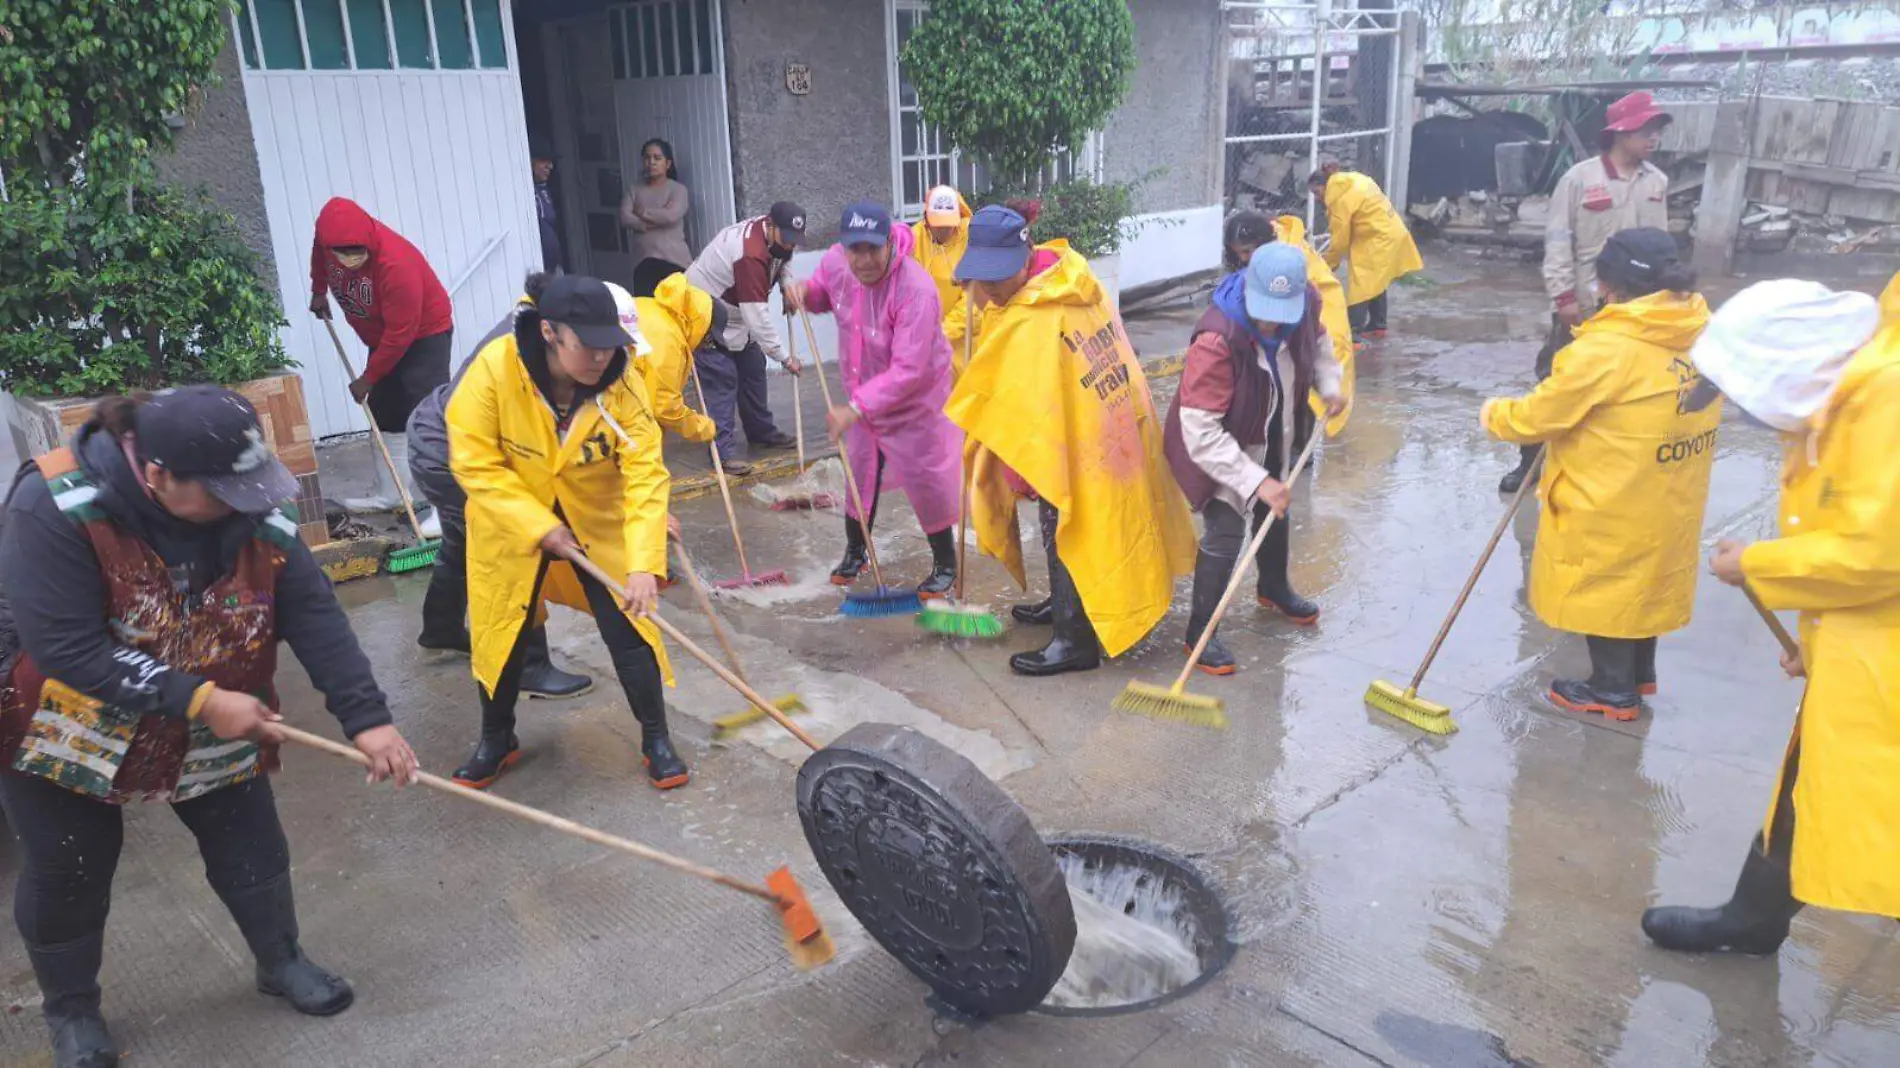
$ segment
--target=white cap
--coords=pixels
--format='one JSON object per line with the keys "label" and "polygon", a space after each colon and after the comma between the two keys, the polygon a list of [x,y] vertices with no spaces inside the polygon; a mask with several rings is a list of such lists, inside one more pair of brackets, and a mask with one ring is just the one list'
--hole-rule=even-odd
{"label": "white cap", "polygon": [[959,226],[964,222],[960,197],[956,189],[947,185],[941,185],[931,189],[926,197],[925,220],[928,226]]}
{"label": "white cap", "polygon": [[1717,310],[1691,350],[1691,358],[1698,371],[1749,414],[1782,431],[1799,431],[1826,403],[1853,354],[1871,338],[1880,324],[1877,301],[1859,292],[1836,292],[1816,282],[1788,279],[1759,282],[1739,292]]}
{"label": "white cap", "polygon": [[649,352],[650,348],[638,326],[637,307],[634,296],[620,285],[610,282],[604,283],[614,299],[621,326],[634,339],[634,349],[632,354],[637,356]]}

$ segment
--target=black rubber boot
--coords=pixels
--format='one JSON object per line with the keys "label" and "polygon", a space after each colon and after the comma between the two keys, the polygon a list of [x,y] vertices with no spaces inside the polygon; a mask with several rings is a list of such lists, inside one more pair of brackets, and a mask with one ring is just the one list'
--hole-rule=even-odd
{"label": "black rubber boot", "polygon": [[[1290,559],[1290,532],[1287,517],[1273,522],[1256,557],[1258,571],[1257,596],[1259,605],[1273,610],[1297,625],[1308,626],[1316,623],[1321,611],[1317,604],[1297,594],[1291,587],[1288,575]],[[1256,522],[1261,521],[1262,516],[1256,516]]]}
{"label": "black rubber boot", "polygon": [[[1197,556],[1190,614],[1185,639],[1186,651],[1192,652],[1232,576],[1233,560],[1212,555],[1202,550]],[[1222,676],[1234,674],[1237,669],[1237,661],[1224,646],[1216,633],[1208,642],[1197,662],[1198,669],[1210,675]]]}
{"label": "black rubber boot", "polygon": [[917,593],[921,599],[934,599],[948,597],[954,589],[957,576],[955,534],[953,528],[926,535],[931,548],[933,562],[931,574],[917,586]]}
{"label": "black rubber boot", "polygon": [[1658,639],[1654,638],[1641,639],[1637,644],[1636,677],[1638,696],[1652,696],[1658,693],[1658,683],[1656,671],[1656,655]]}
{"label": "black rubber boot", "polygon": [[29,956],[43,999],[43,1014],[48,1027],[54,1068],[114,1068],[119,1062],[119,1052],[100,1013],[101,991],[97,981],[103,953],[103,931],[65,943],[40,947],[29,947]]}
{"label": "black rubber boot", "polygon": [[666,717],[663,697],[657,694],[645,697],[633,706],[642,730],[642,750],[643,764],[651,784],[658,789],[669,790],[686,785],[690,780],[689,767],[672,746]]}
{"label": "black rubber boot", "polygon": [[859,520],[845,517],[847,544],[842,561],[830,574],[832,584],[840,586],[850,586],[859,576],[868,564],[868,555],[866,545],[866,532]]}
{"label": "black rubber boot", "polygon": [[1521,446],[1519,464],[1502,478],[1499,484],[1499,492],[1503,494],[1513,494],[1517,492],[1530,473],[1537,451],[1536,446]]}
{"label": "black rubber boot", "polygon": [[216,888],[256,958],[256,985],[261,993],[286,999],[298,1012],[314,1016],[331,1016],[346,1010],[353,1002],[353,990],[345,980],[310,961],[301,951],[290,878],[287,872],[258,885],[240,890]]}
{"label": "black rubber boot", "polygon": [[520,744],[512,729],[495,732],[485,732],[471,756],[452,775],[453,782],[475,789],[486,789],[499,779],[504,771],[516,763],[520,756]]}
{"label": "black rubber boot", "polygon": [[590,691],[595,683],[591,677],[557,669],[551,662],[547,633],[544,626],[535,626],[530,628],[524,642],[522,671],[519,686],[520,692],[534,698],[559,699],[575,697]]}
{"label": "black rubber boot", "polygon": [[1049,560],[1054,634],[1051,641],[1042,650],[1015,654],[1009,660],[1010,668],[1018,674],[1033,677],[1044,677],[1077,671],[1093,670],[1101,665],[1101,649],[1096,635],[1071,575],[1054,550],[1055,510],[1044,504],[1042,521],[1044,541]]}
{"label": "black rubber boot", "polygon": [[1639,641],[1586,636],[1592,664],[1592,674],[1587,681],[1557,680],[1553,682],[1548,696],[1553,704],[1570,712],[1600,714],[1611,720],[1625,722],[1635,720],[1640,715],[1641,701],[1636,689],[1636,675]]}
{"label": "black rubber boot", "polygon": [[1789,933],[1791,921],[1803,906],[1792,896],[1790,872],[1786,865],[1764,854],[1762,839],[1758,834],[1745,861],[1730,902],[1715,908],[1668,906],[1646,909],[1641,922],[1644,933],[1660,948],[1686,952],[1726,952],[1759,955],[1775,954]]}
{"label": "black rubber boot", "polygon": [[1031,625],[1050,625],[1053,621],[1053,596],[1037,602],[1013,605],[1010,610],[1012,618],[1018,622]]}
{"label": "black rubber boot", "polygon": [[439,568],[432,573],[423,604],[422,613],[423,627],[416,643],[424,649],[469,654],[471,650],[470,636],[466,626],[466,587],[460,576],[452,576]]}

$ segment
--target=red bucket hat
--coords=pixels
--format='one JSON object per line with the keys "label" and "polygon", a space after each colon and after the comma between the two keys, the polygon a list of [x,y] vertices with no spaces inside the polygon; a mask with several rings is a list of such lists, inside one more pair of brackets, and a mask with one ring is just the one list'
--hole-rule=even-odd
{"label": "red bucket hat", "polygon": [[1605,133],[1632,132],[1639,130],[1658,118],[1671,121],[1673,117],[1657,105],[1652,95],[1645,91],[1638,91],[1629,94],[1612,103],[1607,110],[1604,128]]}

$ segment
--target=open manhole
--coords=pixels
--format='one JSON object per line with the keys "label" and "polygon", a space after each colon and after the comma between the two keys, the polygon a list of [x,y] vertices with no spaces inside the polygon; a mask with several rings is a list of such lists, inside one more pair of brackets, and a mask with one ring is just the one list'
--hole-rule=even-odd
{"label": "open manhole", "polygon": [[1210,880],[1187,860],[1143,841],[1109,836],[1069,836],[1047,840],[1066,880],[1075,915],[1076,941],[1063,976],[1036,1011],[1056,1015],[1085,1016],[1113,1015],[1149,1009],[1193,992],[1219,972],[1235,954],[1226,907]]}

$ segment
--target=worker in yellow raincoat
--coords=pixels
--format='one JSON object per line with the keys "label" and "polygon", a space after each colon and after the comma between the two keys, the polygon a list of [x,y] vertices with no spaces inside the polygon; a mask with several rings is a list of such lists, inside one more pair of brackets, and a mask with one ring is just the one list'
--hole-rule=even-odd
{"label": "worker in yellow raincoat", "polygon": [[1655,639],[1688,624],[1693,604],[1698,550],[1721,414],[1719,397],[1698,375],[1687,354],[1710,317],[1691,270],[1678,261],[1674,239],[1661,229],[1639,228],[1613,234],[1595,262],[1608,301],[1555,357],[1554,372],[1526,397],[1486,401],[1480,418],[1485,429],[1501,441],[1547,448],[1539,490],[1543,502],[1529,585],[1530,605],[1544,624],[1586,636],[1593,671],[1587,680],[1555,680],[1547,696],[1558,707],[1624,721],[1638,718],[1642,695],[1656,692]]}
{"label": "worker in yellow raincoat", "polygon": [[1096,668],[1103,652],[1120,656],[1167,614],[1176,578],[1193,568],[1197,544],[1190,514],[1163,456],[1162,428],[1137,358],[1084,259],[1060,240],[1032,247],[1027,220],[1006,206],[988,206],[974,214],[957,278],[972,285],[978,345],[944,410],[968,434],[964,462],[973,465],[971,521],[981,549],[1002,561],[1019,583],[1025,582],[1016,521],[1016,497],[1033,494],[1040,502],[1041,531],[1050,569],[1052,639],[1045,649],[1013,655],[1009,666],[1020,675],[1044,676]]}
{"label": "worker in yellow raincoat", "polygon": [[1324,262],[1335,271],[1343,260],[1350,264],[1346,289],[1353,331],[1360,339],[1379,339],[1387,336],[1387,289],[1395,280],[1424,266],[1415,243],[1399,213],[1373,179],[1365,174],[1339,171],[1337,163],[1329,163],[1309,177],[1309,187],[1325,206],[1330,236]]}
{"label": "worker in yellow raincoat", "polygon": [[[656,628],[643,617],[657,605],[657,577],[665,571],[666,509],[670,480],[661,458],[660,430],[638,374],[627,374],[632,340],[607,285],[596,278],[563,274],[549,283],[538,303],[518,310],[513,330],[478,352],[447,407],[453,475],[467,494],[469,612],[473,667],[482,706],[482,739],[453,778],[476,789],[491,785],[520,755],[514,726],[522,657],[520,636],[545,599],[592,613],[642,733],[642,756],[651,784],[666,790],[688,782],[688,768],[670,743],[663,692],[671,671]],[[609,590],[564,562],[575,551],[584,552],[608,574],[626,576],[623,587]]]}
{"label": "worker in yellow raincoat", "polygon": [[1885,288],[1879,298],[1879,308],[1883,325],[1889,325],[1900,321],[1900,273],[1896,273]]}
{"label": "worker in yellow raincoat", "polygon": [[1773,954],[1789,934],[1790,921],[1803,904],[1900,917],[1900,462],[1900,321],[1881,324],[1878,305],[1863,293],[1834,293],[1817,283],[1780,279],[1748,287],[1723,306],[1694,352],[1710,379],[1747,412],[1784,433],[1778,538],[1747,545],[1723,539],[1710,566],[1724,583],[1749,586],[1769,609],[1800,611],[1800,657],[1782,657],[1785,671],[1808,679],[1773,800],[1742,868],[1731,900],[1717,908],[1659,907],[1645,912],[1642,929],[1661,947],[1683,951]]}
{"label": "worker in yellow raincoat", "polygon": [[[914,239],[912,254],[928,271],[937,288],[943,318],[947,323],[952,316],[963,317],[964,291],[955,278],[955,269],[968,244],[968,221],[973,213],[956,188],[943,184],[930,190],[926,202],[924,218],[912,226]],[[961,374],[963,353],[953,347],[952,357],[954,372]]]}
{"label": "worker in yellow raincoat", "polygon": [[1326,418],[1326,436],[1333,437],[1342,432],[1350,416],[1354,389],[1354,348],[1344,289],[1337,277],[1306,239],[1305,223],[1300,217],[1286,214],[1273,219],[1257,211],[1240,211],[1229,217],[1223,228],[1224,266],[1228,274],[1244,269],[1259,246],[1277,240],[1299,249],[1306,259],[1308,280],[1321,294],[1322,321],[1340,372],[1339,390],[1346,406],[1328,418],[1328,403],[1313,383],[1305,381],[1296,366],[1295,394],[1307,397],[1307,408],[1296,413],[1292,451],[1296,455],[1303,450],[1317,419]]}
{"label": "worker in yellow raincoat", "polygon": [[717,336],[724,326],[724,310],[710,295],[692,285],[682,273],[671,275],[656,286],[653,297],[632,297],[616,286],[612,286],[624,322],[632,312],[630,327],[636,325],[633,365],[638,370],[659,427],[689,442],[705,444],[715,439],[717,428],[709,417],[686,404],[685,393],[693,378],[693,354],[707,335]]}

